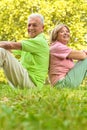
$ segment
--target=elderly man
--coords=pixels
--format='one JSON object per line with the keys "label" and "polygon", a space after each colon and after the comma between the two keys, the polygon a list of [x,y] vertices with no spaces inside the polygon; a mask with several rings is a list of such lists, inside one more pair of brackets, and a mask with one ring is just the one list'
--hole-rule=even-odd
{"label": "elderly man", "polygon": [[[44,20],[42,15],[38,14],[31,14],[28,18],[28,26],[27,28],[30,38],[26,40],[21,40],[20,42],[2,41],[0,43],[0,67],[2,67],[7,78],[10,84],[15,87],[24,88],[29,88],[40,87],[40,89],[43,85],[48,71],[49,59],[49,48],[47,42],[43,33],[44,27]],[[13,49],[17,50],[21,50],[21,57],[20,62],[11,54],[9,50]]]}

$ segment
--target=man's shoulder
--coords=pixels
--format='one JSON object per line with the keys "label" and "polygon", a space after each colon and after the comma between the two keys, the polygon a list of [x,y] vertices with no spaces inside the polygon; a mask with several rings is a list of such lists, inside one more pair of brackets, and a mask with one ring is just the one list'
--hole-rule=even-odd
{"label": "man's shoulder", "polygon": [[46,39],[44,33],[41,33],[37,35],[34,39]]}
{"label": "man's shoulder", "polygon": [[45,33],[43,33],[39,34],[38,36],[36,36],[34,40],[37,42],[42,43],[46,43],[47,44],[48,43],[46,38],[44,34]]}

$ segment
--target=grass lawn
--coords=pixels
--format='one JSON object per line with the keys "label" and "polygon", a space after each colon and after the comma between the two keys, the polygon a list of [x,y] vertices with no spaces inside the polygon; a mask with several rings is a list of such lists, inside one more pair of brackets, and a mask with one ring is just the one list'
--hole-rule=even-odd
{"label": "grass lawn", "polygon": [[18,89],[13,89],[11,88],[7,85],[1,84],[0,87],[0,130],[87,130],[87,87],[80,87],[76,89],[72,89],[66,88],[57,90],[56,88],[52,88],[49,86],[43,86],[45,87],[41,90],[37,88],[28,90],[26,89],[22,90]]}

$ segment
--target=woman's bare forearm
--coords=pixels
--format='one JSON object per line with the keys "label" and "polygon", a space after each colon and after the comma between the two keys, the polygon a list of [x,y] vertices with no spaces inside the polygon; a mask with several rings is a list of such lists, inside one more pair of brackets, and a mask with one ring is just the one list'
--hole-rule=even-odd
{"label": "woman's bare forearm", "polygon": [[70,54],[69,53],[68,58],[79,60],[83,60],[83,59],[87,58],[87,53],[83,51],[72,50]]}

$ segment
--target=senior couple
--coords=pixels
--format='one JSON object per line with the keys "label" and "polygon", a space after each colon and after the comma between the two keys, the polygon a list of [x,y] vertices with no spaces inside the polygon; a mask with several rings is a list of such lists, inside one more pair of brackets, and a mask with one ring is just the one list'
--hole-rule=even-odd
{"label": "senior couple", "polygon": [[[9,83],[12,87],[21,88],[36,88],[34,87],[42,88],[44,84],[47,75],[48,73],[51,85],[52,86],[57,88],[70,87],[77,87],[81,84],[83,80],[87,75],[87,53],[86,51],[82,51],[74,50],[68,47],[68,43],[70,39],[70,31],[68,27],[64,24],[60,24],[55,27],[52,31],[50,35],[50,45],[49,47],[46,39],[43,33],[44,27],[44,19],[42,15],[38,14],[34,13],[36,14],[31,14],[28,18],[27,30],[29,35],[29,39],[23,40],[19,42],[7,41],[0,41],[0,67],[2,67],[4,71],[5,76],[6,76]],[[21,55],[20,62],[13,56],[9,50],[21,50]],[[74,63],[74,58],[78,62]]]}

